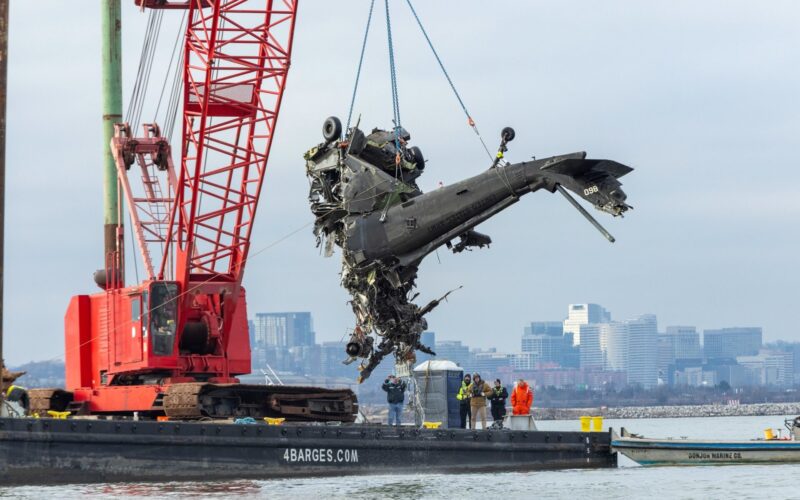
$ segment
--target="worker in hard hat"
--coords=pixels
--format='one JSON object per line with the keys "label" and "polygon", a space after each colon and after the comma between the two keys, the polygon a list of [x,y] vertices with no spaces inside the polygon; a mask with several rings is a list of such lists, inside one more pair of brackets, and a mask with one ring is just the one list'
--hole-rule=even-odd
{"label": "worker in hard hat", "polygon": [[478,373],[473,373],[472,382],[468,388],[470,399],[471,421],[472,429],[476,429],[477,420],[480,416],[483,430],[487,428],[486,421],[486,407],[487,397],[491,396],[492,390],[488,383],[482,380]]}
{"label": "worker in hard hat", "polygon": [[513,415],[529,415],[531,406],[533,402],[534,394],[532,390],[525,380],[519,379],[516,384],[511,396],[511,402],[513,409]]}
{"label": "worker in hard hat", "polygon": [[471,378],[470,374],[466,374],[463,378],[462,382],[456,397],[459,402],[460,416],[460,428],[465,429],[471,419],[471,412],[468,387],[471,383]]}

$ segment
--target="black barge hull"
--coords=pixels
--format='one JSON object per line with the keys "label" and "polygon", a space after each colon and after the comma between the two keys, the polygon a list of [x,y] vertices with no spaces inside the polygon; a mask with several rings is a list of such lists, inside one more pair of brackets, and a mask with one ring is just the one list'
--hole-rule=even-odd
{"label": "black barge hull", "polygon": [[611,433],[593,433],[546,431],[473,431],[457,429],[427,430],[356,424],[341,425],[285,424],[280,426],[207,423],[94,420],[43,419],[0,419],[0,484],[30,484],[96,482],[255,479],[307,476],[396,473],[506,471],[577,468],[607,468],[616,466],[616,455],[610,448]]}

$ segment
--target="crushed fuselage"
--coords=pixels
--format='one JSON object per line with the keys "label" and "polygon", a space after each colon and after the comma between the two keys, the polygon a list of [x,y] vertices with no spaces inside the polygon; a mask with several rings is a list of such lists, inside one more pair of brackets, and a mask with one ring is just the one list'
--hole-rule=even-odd
{"label": "crushed fuselage", "polygon": [[413,303],[411,295],[419,265],[425,256],[445,244],[456,253],[471,247],[485,247],[492,242],[489,237],[473,230],[475,226],[515,203],[523,195],[543,188],[553,193],[560,184],[606,212],[619,216],[628,209],[618,178],[633,169],[613,161],[586,159],[584,152],[491,168],[475,176],[423,194],[414,182],[424,172],[424,161],[418,148],[407,148],[408,134],[401,128],[396,141],[393,133],[376,129],[367,137],[356,127],[342,140],[329,140],[308,151],[305,156],[311,187],[309,199],[316,219],[314,231],[327,256],[332,255],[334,245],[343,249],[342,285],[350,292],[357,323],[347,348],[348,363],[363,357],[360,379],[364,380],[386,355],[394,352],[398,362],[413,361],[415,350],[430,352],[430,348],[420,344],[420,335],[428,326],[423,316],[439,303],[438,299],[421,308]]}

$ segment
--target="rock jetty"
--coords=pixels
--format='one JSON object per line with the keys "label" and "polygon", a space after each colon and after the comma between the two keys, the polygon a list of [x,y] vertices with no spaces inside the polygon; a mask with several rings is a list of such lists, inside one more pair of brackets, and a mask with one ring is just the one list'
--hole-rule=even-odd
{"label": "rock jetty", "polygon": [[673,406],[630,407],[561,408],[533,408],[532,413],[537,420],[574,420],[582,416],[602,416],[609,419],[668,418],[683,417],[755,416],[790,415],[800,415],[800,402],[796,403],[771,403],[728,405],[695,405]]}

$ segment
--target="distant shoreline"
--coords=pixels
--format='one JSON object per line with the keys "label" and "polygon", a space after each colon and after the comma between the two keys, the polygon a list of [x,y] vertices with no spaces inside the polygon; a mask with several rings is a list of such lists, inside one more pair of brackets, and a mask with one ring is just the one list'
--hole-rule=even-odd
{"label": "distant shoreline", "polygon": [[531,412],[536,420],[576,420],[582,416],[602,416],[608,419],[670,418],[685,417],[755,416],[794,415],[800,415],[800,402],[794,403],[768,403],[729,405],[686,405],[682,406],[618,407],[570,408],[532,408]]}

